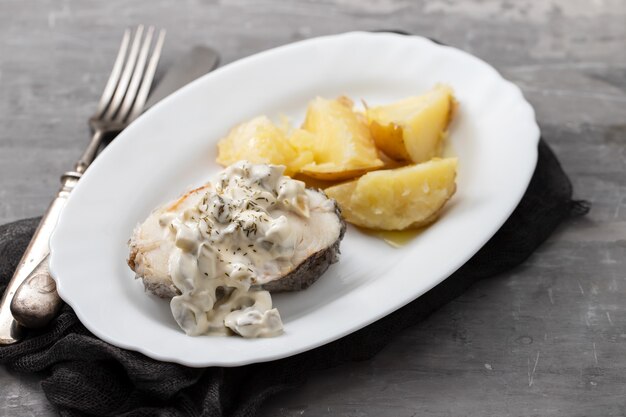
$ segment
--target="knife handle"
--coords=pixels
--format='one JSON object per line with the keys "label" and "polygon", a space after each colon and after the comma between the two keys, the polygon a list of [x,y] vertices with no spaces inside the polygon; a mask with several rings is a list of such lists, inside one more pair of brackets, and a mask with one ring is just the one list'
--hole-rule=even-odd
{"label": "knife handle", "polygon": [[22,330],[15,320],[10,310],[10,306],[19,287],[34,269],[49,253],[49,239],[56,225],[57,221],[69,195],[82,175],[78,172],[67,172],[61,178],[62,186],[43,217],[5,290],[0,303],[0,345],[12,344],[20,340],[22,336]]}

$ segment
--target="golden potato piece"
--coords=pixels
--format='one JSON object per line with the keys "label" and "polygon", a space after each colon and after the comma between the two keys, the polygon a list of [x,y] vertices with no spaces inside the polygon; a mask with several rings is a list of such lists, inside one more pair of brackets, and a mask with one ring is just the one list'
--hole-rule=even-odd
{"label": "golden potato piece", "polygon": [[424,163],[390,170],[369,172],[357,180],[327,188],[326,194],[337,201],[347,221],[358,226],[379,230],[400,230],[425,226],[436,219],[440,211],[456,190],[455,182],[457,162],[456,158],[440,159],[436,158]]}
{"label": "golden potato piece", "polygon": [[338,168],[336,164],[332,163],[326,163],[324,164],[317,164],[313,166],[309,165],[304,166],[301,172],[305,175],[318,180],[327,181],[335,181],[349,179],[358,177],[371,170],[375,167],[346,170],[343,168]]}
{"label": "golden potato piece", "polygon": [[254,163],[268,163],[286,166],[285,175],[292,175],[299,171],[301,167],[313,161],[313,154],[309,151],[301,151],[292,146],[284,130],[279,128],[265,116],[259,116],[232,129],[227,136],[218,142],[218,153],[217,162],[226,167],[240,160],[247,160]]}
{"label": "golden potato piece", "polygon": [[329,100],[318,97],[310,103],[302,129],[312,135],[301,135],[292,139],[292,145],[303,152],[310,151],[313,155],[314,161],[302,167],[301,172],[311,177],[326,180],[335,180],[352,178],[368,171],[382,167],[384,163],[380,160],[366,121],[352,110],[353,103],[345,97],[334,100]]}
{"label": "golden potato piece", "polygon": [[372,136],[377,146],[390,157],[397,160],[407,160],[416,163],[424,162],[436,156],[440,156],[442,142],[456,106],[452,90],[449,86],[437,85],[434,89],[422,95],[405,99],[392,104],[368,108],[365,113],[369,123]]}
{"label": "golden potato piece", "polygon": [[379,124],[377,120],[373,119],[370,123],[370,130],[371,132],[377,147],[381,150],[389,157],[394,160],[401,161],[411,161],[411,157],[408,153],[404,144],[403,133],[403,128],[395,123],[391,123],[384,125]]}
{"label": "golden potato piece", "polygon": [[359,226],[362,221],[357,219],[359,214],[352,212],[351,199],[357,184],[358,180],[354,180],[323,189],[327,196],[336,200],[341,210],[343,217],[349,222]]}

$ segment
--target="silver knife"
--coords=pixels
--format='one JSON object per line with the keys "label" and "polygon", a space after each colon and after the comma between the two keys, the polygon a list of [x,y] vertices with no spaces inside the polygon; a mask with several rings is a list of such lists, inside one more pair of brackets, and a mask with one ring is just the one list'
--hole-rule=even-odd
{"label": "silver knife", "polygon": [[219,54],[214,50],[205,46],[195,46],[192,50],[176,62],[172,66],[158,82],[158,83],[151,93],[146,102],[145,109],[149,108],[164,98],[185,85],[216,68],[219,63]]}
{"label": "silver knife", "polygon": [[[22,327],[37,328],[45,326],[57,315],[61,308],[63,303],[56,291],[56,285],[49,272],[48,265],[49,254],[35,267],[16,292],[10,306],[13,317]],[[216,68],[219,62],[219,54],[213,49],[203,46],[196,46],[181,59],[175,62],[158,83],[151,93],[144,108],[149,108],[165,97],[192,81]],[[19,325],[12,330],[10,339],[2,338],[0,344],[7,344],[17,342],[23,335]]]}

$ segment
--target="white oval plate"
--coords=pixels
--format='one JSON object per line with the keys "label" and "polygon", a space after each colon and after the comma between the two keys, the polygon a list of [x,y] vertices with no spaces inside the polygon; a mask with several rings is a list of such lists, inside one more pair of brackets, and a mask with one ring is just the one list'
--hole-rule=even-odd
{"label": "white oval plate", "polygon": [[[196,367],[217,365],[234,366],[287,357],[327,343],[355,331],[407,304],[445,279],[480,249],[505,221],[521,199],[536,165],[539,131],[533,111],[517,87],[502,78],[491,66],[467,53],[420,38],[384,33],[363,33],[357,32],[306,40],[254,55],[214,71],[169,96],[128,127],[94,162],[71,195],[51,241],[51,270],[62,298],[71,305],[85,326],[104,341],[162,360]],[[274,118],[284,113],[298,123],[303,117],[307,102],[315,96],[335,97],[342,94],[374,104],[389,102],[426,91],[438,82],[451,84],[461,105],[451,129],[452,147],[459,158],[458,189],[441,219],[403,248],[395,250],[382,241],[349,228],[341,247],[342,257],[313,287],[301,292],[273,296],[284,322],[285,334],[274,338],[251,340],[235,337],[187,337],[177,326],[170,313],[168,302],[147,294],[126,264],[128,251],[126,243],[135,225],[146,217],[154,207],[203,182],[221,168],[215,163],[217,141],[234,125],[262,113]]]}

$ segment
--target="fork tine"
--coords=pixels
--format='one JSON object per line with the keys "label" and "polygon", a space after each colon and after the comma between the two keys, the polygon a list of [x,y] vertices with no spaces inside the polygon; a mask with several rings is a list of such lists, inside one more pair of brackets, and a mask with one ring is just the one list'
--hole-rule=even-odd
{"label": "fork tine", "polygon": [[135,119],[142,111],[148,96],[156,70],[164,42],[166,31],[162,29],[159,33],[154,49],[143,78],[141,84],[138,94],[134,103],[132,111],[129,118],[129,122]]}
{"label": "fork tine", "polygon": [[102,94],[95,113],[95,118],[100,118],[106,109],[112,97],[119,79],[130,40],[130,30],[126,29],[112,70]]}
{"label": "fork tine", "polygon": [[119,106],[122,101],[128,86],[138,56],[140,43],[143,32],[143,25],[139,25],[135,33],[129,54],[120,79],[118,83],[113,97],[107,111],[104,116],[104,120],[111,120],[113,116],[117,113]]}
{"label": "fork tine", "polygon": [[122,122],[126,119],[136,97],[143,77],[149,51],[154,31],[154,27],[150,26],[147,31],[140,50],[139,55],[130,82],[120,109],[115,117],[115,121]]}

